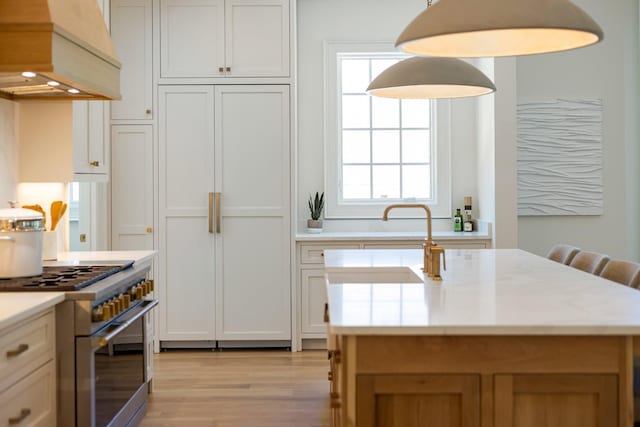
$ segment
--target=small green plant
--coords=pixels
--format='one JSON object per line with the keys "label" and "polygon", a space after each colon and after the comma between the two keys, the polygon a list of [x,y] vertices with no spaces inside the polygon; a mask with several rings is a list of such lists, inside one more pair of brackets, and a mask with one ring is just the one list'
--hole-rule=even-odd
{"label": "small green plant", "polygon": [[319,220],[322,214],[323,209],[324,205],[324,192],[320,195],[317,191],[314,198],[313,194],[309,196],[308,204],[312,220]]}

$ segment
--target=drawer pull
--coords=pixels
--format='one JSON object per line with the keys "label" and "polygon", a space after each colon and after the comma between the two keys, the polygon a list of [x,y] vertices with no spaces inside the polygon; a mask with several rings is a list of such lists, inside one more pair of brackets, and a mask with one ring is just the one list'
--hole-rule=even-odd
{"label": "drawer pull", "polygon": [[20,344],[16,350],[10,350],[6,352],[6,357],[9,358],[17,357],[19,355],[25,352],[29,349],[29,345],[27,344]]}
{"label": "drawer pull", "polygon": [[20,423],[27,417],[31,414],[31,410],[28,408],[22,408],[19,416],[15,417],[9,418],[8,423],[9,421],[9,425],[16,425]]}

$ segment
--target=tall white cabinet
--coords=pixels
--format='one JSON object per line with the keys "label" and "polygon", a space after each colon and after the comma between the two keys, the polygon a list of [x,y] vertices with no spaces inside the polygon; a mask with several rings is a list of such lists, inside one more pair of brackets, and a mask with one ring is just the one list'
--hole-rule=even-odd
{"label": "tall white cabinet", "polygon": [[154,272],[157,299],[157,337],[162,347],[292,346],[291,300],[292,224],[290,89],[292,74],[290,63],[291,0],[111,0],[111,28],[115,47],[122,61],[122,100],[111,104],[111,191],[112,213],[111,235],[112,249],[154,249],[158,251]]}
{"label": "tall white cabinet", "polygon": [[246,341],[291,341],[290,302],[290,162],[289,87],[285,85],[242,85],[190,86],[161,86],[159,90],[160,260],[160,272],[163,282],[160,287],[161,309],[159,336],[161,341],[215,341],[224,346]]}

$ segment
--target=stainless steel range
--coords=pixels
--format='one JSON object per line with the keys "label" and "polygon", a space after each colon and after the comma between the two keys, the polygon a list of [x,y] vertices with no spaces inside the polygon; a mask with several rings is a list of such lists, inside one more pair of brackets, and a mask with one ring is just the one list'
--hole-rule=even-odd
{"label": "stainless steel range", "polygon": [[56,307],[56,340],[58,387],[58,427],[120,427],[138,425],[145,414],[149,381],[147,362],[150,358],[151,348],[146,326],[146,315],[158,303],[147,296],[153,289],[153,281],[147,279],[151,263],[134,263],[130,261],[116,262],[96,262],[67,265],[44,266],[43,275],[29,278],[0,280],[0,291],[66,291],[66,301]]}

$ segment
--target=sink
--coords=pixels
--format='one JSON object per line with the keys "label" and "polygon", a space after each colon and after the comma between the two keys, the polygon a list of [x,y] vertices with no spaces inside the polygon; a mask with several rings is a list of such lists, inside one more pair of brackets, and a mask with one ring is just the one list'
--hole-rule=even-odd
{"label": "sink", "polygon": [[409,267],[381,267],[379,268],[359,268],[345,269],[326,272],[326,276],[328,284],[355,283],[423,283],[423,279],[417,275]]}

